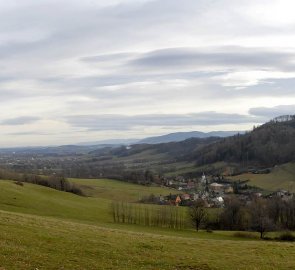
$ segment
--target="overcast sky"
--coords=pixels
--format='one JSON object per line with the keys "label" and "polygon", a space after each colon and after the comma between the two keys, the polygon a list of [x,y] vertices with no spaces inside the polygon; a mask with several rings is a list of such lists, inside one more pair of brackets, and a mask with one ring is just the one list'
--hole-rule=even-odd
{"label": "overcast sky", "polygon": [[0,0],[0,146],[51,145],[119,138],[140,138],[180,131],[245,130],[281,114],[295,114],[295,1],[251,0],[93,0]]}

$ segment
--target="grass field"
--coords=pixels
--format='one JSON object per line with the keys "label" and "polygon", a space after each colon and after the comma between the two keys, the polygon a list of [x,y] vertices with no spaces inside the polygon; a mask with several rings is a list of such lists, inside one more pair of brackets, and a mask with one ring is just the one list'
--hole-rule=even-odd
{"label": "grass field", "polygon": [[295,163],[289,163],[279,166],[275,167],[271,173],[267,174],[253,174],[249,173],[236,176],[232,177],[231,178],[235,180],[249,180],[249,184],[255,186],[259,187],[268,191],[275,191],[281,189],[290,190],[288,191],[295,192]]}
{"label": "grass field", "polygon": [[[234,237],[232,232],[201,232],[197,233],[192,230],[177,230],[112,223],[108,210],[110,201],[121,192],[121,182],[103,180],[97,184],[94,180],[72,180],[79,184],[94,186],[98,189],[92,193],[93,197],[83,197],[29,184],[22,186],[15,185],[12,181],[0,181],[0,268],[8,270],[13,269],[116,269],[173,269],[177,270],[194,269],[202,270],[215,269],[295,269],[295,244]],[[134,190],[138,188],[144,193],[150,193],[150,188],[126,184],[123,189],[127,200],[132,201],[136,198]]]}
{"label": "grass field", "polygon": [[175,194],[180,192],[173,189],[164,188],[158,187],[147,187],[114,180],[106,179],[71,179],[71,181],[79,186],[87,196],[109,199],[111,198],[114,200],[132,202],[136,202],[145,196],[148,196],[152,194],[157,195],[169,195],[170,193]]}
{"label": "grass field", "polygon": [[134,232],[118,229],[109,228],[28,215],[14,214],[0,211],[1,224],[0,257],[1,266],[5,269],[124,269],[222,269],[294,269],[294,263],[295,249],[294,244],[285,243],[254,241],[239,241],[208,239],[199,239],[195,236],[190,238],[186,237],[160,235],[146,232]]}

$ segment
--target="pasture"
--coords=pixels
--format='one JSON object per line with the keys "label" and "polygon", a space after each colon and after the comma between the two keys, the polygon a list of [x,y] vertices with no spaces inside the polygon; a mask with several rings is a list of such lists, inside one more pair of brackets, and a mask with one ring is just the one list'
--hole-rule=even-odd
{"label": "pasture", "polygon": [[286,163],[288,164],[281,165],[274,168],[270,173],[266,174],[259,174],[247,173],[231,177],[231,179],[236,180],[249,180],[249,184],[263,189],[269,191],[275,191],[281,189],[287,190],[291,192],[295,192],[295,163]]}
{"label": "pasture", "polygon": [[[81,197],[76,195],[26,183],[22,186],[17,185],[12,181],[4,181],[0,182],[0,268],[8,270],[31,269],[78,269],[173,269],[177,270],[237,269],[295,269],[295,244],[271,241],[262,241],[255,238],[250,239],[235,237],[232,232],[218,232],[208,233],[204,231],[198,233],[190,229],[177,230],[173,229],[113,223],[109,210],[110,203],[116,194],[124,191],[120,186],[126,183],[104,180],[98,184],[93,180],[74,180],[77,184],[81,181],[83,185],[98,186],[98,191],[93,191],[92,197]],[[126,201],[132,201],[136,199],[134,188],[138,188],[147,194],[151,191],[149,187],[135,186],[131,184],[126,184],[125,191]],[[105,186],[104,192],[100,191]]]}

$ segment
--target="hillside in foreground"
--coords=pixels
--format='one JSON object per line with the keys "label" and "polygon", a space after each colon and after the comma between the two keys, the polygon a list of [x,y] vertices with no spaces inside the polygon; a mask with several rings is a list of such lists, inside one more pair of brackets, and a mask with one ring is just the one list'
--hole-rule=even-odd
{"label": "hillside in foreground", "polygon": [[221,269],[227,270],[236,269],[260,269],[294,269],[295,263],[293,259],[295,254],[294,244],[255,241],[203,239],[174,236],[161,235],[161,233],[142,232],[134,232],[121,229],[115,229],[60,220],[29,215],[13,214],[0,211],[1,225],[0,252],[0,265],[6,269],[16,270],[23,269],[44,269],[48,270],[63,269],[88,269],[119,269],[123,270],[152,269],[198,270]]}
{"label": "hillside in foreground", "polygon": [[[2,181],[0,183],[0,267],[11,270],[28,269],[80,269],[168,269],[182,270],[235,269],[295,269],[295,244],[234,237],[232,232],[215,232],[211,233],[203,232],[197,233],[191,230],[178,230],[128,225],[113,224],[109,215],[109,203],[116,195],[119,189],[113,193],[108,192],[112,186],[116,185],[116,181],[100,183],[99,188],[94,191],[94,197],[83,197],[42,187],[29,184],[22,186],[15,185],[12,181]],[[129,194],[127,187],[123,192],[127,193],[125,198],[133,200],[133,190]],[[93,187],[94,183],[84,182],[85,186]],[[149,187],[139,187],[146,190],[142,192],[149,192]],[[99,198],[100,191],[104,198]],[[133,184],[126,184],[132,188]],[[84,180],[76,180],[80,182]]]}

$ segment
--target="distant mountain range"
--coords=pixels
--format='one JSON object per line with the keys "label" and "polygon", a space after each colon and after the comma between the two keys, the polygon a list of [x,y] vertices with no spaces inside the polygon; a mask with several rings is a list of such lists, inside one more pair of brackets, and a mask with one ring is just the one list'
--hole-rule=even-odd
{"label": "distant mountain range", "polygon": [[76,144],[79,145],[83,146],[98,145],[108,145],[112,146],[117,145],[122,145],[143,144],[154,144],[174,142],[178,142],[191,138],[198,138],[221,137],[227,137],[232,136],[239,133],[244,133],[244,131],[240,132],[241,131],[215,131],[209,132],[191,131],[189,132],[179,132],[167,134],[159,136],[149,137],[142,139],[113,139],[97,141],[83,142]]}
{"label": "distant mountain range", "polygon": [[222,138],[232,136],[239,133],[243,133],[245,132],[231,131],[215,131],[206,133],[197,131],[192,131],[190,132],[180,132],[172,133],[160,136],[150,137],[143,139],[112,139],[97,141],[82,142],[75,144],[71,145],[51,146],[29,147],[20,147],[4,148],[0,148],[0,154],[8,153],[29,154],[61,155],[79,154],[83,154],[100,149],[107,148],[111,149],[123,146],[139,144],[158,144],[178,142],[193,138],[202,139],[214,137]]}
{"label": "distant mountain range", "polygon": [[111,146],[116,145],[128,145],[137,143],[140,140],[138,139],[109,139],[107,140],[93,141],[85,142],[81,142],[76,144],[76,145],[83,146],[103,145],[107,145]]}
{"label": "distant mountain range", "polygon": [[178,142],[191,138],[200,138],[219,137],[227,137],[232,136],[239,133],[243,133],[245,132],[233,131],[214,131],[206,133],[204,132],[196,131],[192,131],[190,132],[181,132],[173,133],[165,135],[146,138],[138,141],[137,144],[157,144],[161,143]]}

